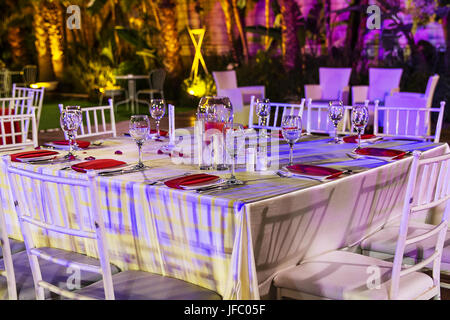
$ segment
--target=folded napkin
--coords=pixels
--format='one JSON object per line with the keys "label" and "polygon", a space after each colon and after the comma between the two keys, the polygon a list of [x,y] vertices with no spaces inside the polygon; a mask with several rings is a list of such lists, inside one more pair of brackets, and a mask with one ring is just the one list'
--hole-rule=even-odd
{"label": "folded napkin", "polygon": [[126,164],[126,162],[116,160],[112,159],[97,159],[99,160],[94,160],[78,163],[72,166],[71,168],[76,171],[85,173],[88,170],[92,170],[107,169],[117,167]]}
{"label": "folded napkin", "polygon": [[290,172],[295,174],[312,176],[323,177],[328,177],[328,180],[329,179],[337,177],[343,173],[344,172],[336,169],[318,166],[298,164],[296,164],[291,166],[287,166],[286,169]]}
{"label": "folded napkin", "polygon": [[[160,130],[160,136],[166,136],[168,133],[168,131],[162,130]],[[150,129],[150,134],[156,134],[157,132],[157,130],[152,129],[151,131]]]}
{"label": "folded napkin", "polygon": [[12,154],[10,155],[11,161],[20,162],[22,162],[18,159],[34,158],[55,155],[55,156],[59,154],[59,152],[48,150],[32,150],[34,151],[29,151],[18,153]]}
{"label": "folded napkin", "polygon": [[212,129],[215,129],[219,131],[223,132],[224,126],[226,124],[219,122],[206,122],[205,125],[205,131]]}
{"label": "folded napkin", "polygon": [[389,149],[379,148],[372,148],[368,147],[366,148],[362,148],[355,151],[358,155],[369,156],[386,157],[398,159],[401,159],[406,153],[405,151]]}
{"label": "folded napkin", "polygon": [[[90,142],[88,141],[76,140],[76,142],[80,148],[85,149],[89,147],[90,146]],[[57,145],[67,146],[69,145],[69,141],[67,140],[60,140],[56,141],[53,141],[52,144]]]}
{"label": "folded napkin", "polygon": [[219,177],[214,175],[204,174],[195,174],[187,176],[169,180],[164,182],[165,185],[172,188],[179,189],[183,189],[183,186],[187,186],[214,181],[219,179]]}
{"label": "folded napkin", "polygon": [[[346,143],[357,143],[358,141],[358,136],[356,135],[352,135],[354,136],[347,136],[343,138],[343,141]],[[376,135],[370,134],[364,134],[362,135],[361,136],[361,140],[366,140],[376,138]]]}

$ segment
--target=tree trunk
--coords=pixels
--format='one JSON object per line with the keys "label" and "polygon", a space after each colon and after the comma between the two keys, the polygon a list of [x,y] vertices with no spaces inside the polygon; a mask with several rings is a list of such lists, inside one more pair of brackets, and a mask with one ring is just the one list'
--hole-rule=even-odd
{"label": "tree trunk", "polygon": [[299,45],[297,36],[296,31],[296,13],[298,8],[295,5],[294,0],[279,0],[282,17],[282,51],[284,66],[287,72],[293,70],[296,66],[298,58],[299,50]]}
{"label": "tree trunk", "polygon": [[46,7],[42,5],[40,1],[33,1],[34,13],[33,26],[35,33],[35,37],[36,39],[35,44],[37,53],[39,74],[39,81],[49,81],[54,79],[54,75],[52,63],[51,58],[51,54],[49,48],[49,44],[48,35],[45,27],[44,18]]}
{"label": "tree trunk", "polygon": [[26,64],[27,60],[27,54],[25,46],[25,40],[20,27],[18,26],[9,26],[8,31],[7,39],[9,44],[11,48],[12,56],[12,60],[14,65],[22,65]]}
{"label": "tree trunk", "polygon": [[159,17],[162,30],[161,34],[163,45],[163,63],[169,76],[174,78],[181,75],[182,71],[182,63],[180,53],[181,48],[180,46],[177,28],[177,22],[176,18],[175,5],[172,0],[163,0],[159,2]]}
{"label": "tree trunk", "polygon": [[242,21],[237,4],[237,0],[231,0],[233,12],[234,14],[234,19],[240,36],[242,47],[242,51],[244,58],[244,60],[247,64],[249,57],[248,46],[246,36],[244,30]]}
{"label": "tree trunk", "polygon": [[270,24],[270,0],[265,0],[265,25],[267,32],[267,34],[265,38],[265,46],[266,50],[268,49],[270,42],[269,32]]}
{"label": "tree trunk", "polygon": [[224,14],[226,26],[227,37],[229,45],[229,48],[234,60],[236,61],[238,60],[236,50],[234,45],[233,32],[233,13],[232,8],[229,2],[229,0],[220,0],[220,3]]}
{"label": "tree trunk", "polygon": [[62,12],[60,4],[57,0],[45,0],[42,5],[45,7],[44,14],[44,22],[48,36],[51,55],[51,59],[55,76],[57,80],[62,80],[63,76],[64,68],[64,56],[63,35],[61,23],[62,23]]}

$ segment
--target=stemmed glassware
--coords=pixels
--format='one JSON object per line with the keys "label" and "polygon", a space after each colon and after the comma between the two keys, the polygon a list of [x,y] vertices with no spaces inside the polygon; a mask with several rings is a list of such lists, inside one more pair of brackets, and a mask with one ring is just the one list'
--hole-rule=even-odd
{"label": "stemmed glassware", "polygon": [[131,136],[135,141],[138,147],[139,153],[139,159],[138,163],[135,167],[135,169],[142,169],[146,168],[142,160],[142,147],[144,143],[148,136],[150,129],[150,121],[147,115],[132,115],[129,126],[129,132]]}
{"label": "stemmed glassware", "polygon": [[62,111],[60,117],[60,125],[63,130],[67,135],[69,139],[69,151],[65,158],[75,157],[74,151],[76,148],[76,143],[75,139],[76,133],[82,121],[82,114],[80,106],[66,106]]}
{"label": "stemmed glassware", "polygon": [[361,136],[368,122],[369,118],[369,111],[367,107],[367,106],[358,105],[353,107],[351,117],[352,123],[358,134],[358,147],[355,149],[357,150],[361,148]]}
{"label": "stemmed glassware", "polygon": [[154,135],[154,139],[160,139],[160,122],[163,117],[164,117],[166,110],[166,104],[164,99],[151,99],[150,112],[152,118],[155,119],[156,123],[156,128],[157,132],[155,137]]}
{"label": "stemmed glassware", "polygon": [[329,104],[328,114],[329,118],[333,124],[335,129],[334,142],[336,144],[343,143],[339,140],[338,133],[338,126],[339,122],[343,119],[344,113],[343,101],[330,101]]}
{"label": "stemmed glassware", "polygon": [[241,154],[243,149],[245,145],[245,132],[241,124],[226,123],[224,127],[225,133],[225,142],[226,150],[228,154],[231,158],[231,175],[227,182],[228,185],[235,185],[244,184],[244,181],[238,180],[235,176],[235,163],[237,159],[238,154]]}
{"label": "stemmed glassware", "polygon": [[302,128],[302,122],[300,116],[291,115],[287,115],[282,118],[282,132],[283,138],[287,141],[290,146],[289,165],[293,165],[293,147],[296,142],[301,138]]}
{"label": "stemmed glassware", "polygon": [[[256,113],[259,118],[259,122],[260,126],[267,126],[267,119],[270,114],[270,108],[271,108],[269,99],[257,99],[256,102]],[[260,131],[260,137],[264,138],[268,138],[267,129],[263,127]]]}

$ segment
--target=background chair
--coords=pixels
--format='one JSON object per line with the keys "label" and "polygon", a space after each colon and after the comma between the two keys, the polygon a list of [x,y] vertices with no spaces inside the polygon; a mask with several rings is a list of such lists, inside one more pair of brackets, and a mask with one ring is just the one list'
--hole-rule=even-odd
{"label": "background chair", "polygon": [[[81,139],[107,135],[111,135],[116,138],[116,126],[115,121],[114,108],[112,99],[109,99],[109,105],[105,106],[85,107],[81,108],[82,114],[82,122],[78,132],[75,137]],[[109,127],[106,120],[105,112],[109,112],[110,122]],[[60,113],[64,108],[63,104],[59,104]],[[67,141],[68,137],[65,132],[65,138]]]}
{"label": "background chair", "polygon": [[30,97],[32,98],[31,103],[31,107],[35,108],[36,118],[36,123],[38,129],[39,127],[40,119],[42,111],[44,98],[45,89],[44,87],[37,89],[28,88],[22,87],[17,86],[17,84],[13,84],[12,89],[12,97],[15,98]]}
{"label": "background chair", "polygon": [[[257,117],[256,112],[256,100],[255,96],[252,96],[250,106],[248,127],[251,128],[261,129],[276,130],[281,130],[281,123],[283,116],[288,115],[296,115],[303,116],[304,111],[305,99],[302,99],[301,104],[294,104],[274,102],[270,101],[271,112],[267,119],[267,126],[262,126],[260,122],[260,118]],[[256,126],[254,119],[258,119],[258,123]]]}
{"label": "background chair", "polygon": [[[424,94],[420,93],[416,93],[404,92],[395,93],[391,96],[386,97],[385,106],[388,107],[397,107],[420,108],[431,108],[436,87],[439,80],[439,75],[434,75],[429,78],[427,85],[426,90]],[[429,123],[431,119],[427,119],[428,123]],[[427,132],[430,134],[430,131]]]}
{"label": "background chair", "polygon": [[149,88],[147,89],[142,90],[138,91],[136,96],[138,100],[139,99],[139,95],[142,94],[150,95],[150,99],[153,99],[155,94],[159,94],[162,100],[163,98],[164,100],[164,84],[166,76],[166,71],[163,69],[155,69],[150,72],[149,77]]}
{"label": "background chair", "polygon": [[[24,148],[28,146],[32,146],[37,147],[38,143],[38,131],[36,121],[35,108],[31,107],[32,96],[27,97],[13,98],[0,98],[0,149],[11,149]],[[31,124],[31,140],[29,138],[30,122]]]}
{"label": "background chair", "polygon": [[[380,136],[396,136],[414,138],[426,140],[432,140],[436,143],[439,143],[446,102],[442,101],[440,108],[433,108],[401,107],[388,105],[384,107],[378,107],[378,101],[375,102],[374,127],[374,134]],[[430,113],[438,113],[438,117],[433,135],[429,134],[431,131]],[[378,125],[378,119],[382,116],[383,118],[383,126],[381,131]]]}
{"label": "background chair", "polygon": [[11,84],[12,80],[11,79],[11,75],[8,69],[1,69],[0,72],[0,97],[6,97],[10,95],[11,89]]}
{"label": "background chair", "polygon": [[28,87],[32,84],[36,83],[37,77],[37,66],[33,65],[25,65],[20,73],[21,74],[23,79],[23,83],[15,83],[16,86],[21,87]]}
{"label": "background chair", "polygon": [[305,98],[314,100],[312,102],[324,102],[328,103],[331,100],[342,100],[345,106],[348,104],[349,94],[349,84],[352,68],[319,68],[319,85],[315,85],[309,84],[305,85]]}
{"label": "background chair", "polygon": [[261,99],[265,98],[265,86],[250,86],[238,87],[236,73],[233,69],[228,71],[214,71],[213,75],[215,82],[218,96],[224,96],[229,97],[233,107],[234,116],[237,123],[247,124],[249,120],[249,110],[252,96]]}
{"label": "background chair", "polygon": [[[404,300],[415,299],[428,299],[440,297],[440,280],[439,275],[442,250],[448,223],[449,205],[446,210],[439,225],[433,227],[430,231],[413,238],[407,238],[411,214],[424,208],[429,208],[448,201],[449,193],[448,184],[450,180],[438,179],[435,185],[437,192],[433,195],[435,199],[425,204],[414,204],[410,201],[414,195],[430,190],[430,185],[427,181],[416,186],[416,181],[421,181],[417,173],[425,167],[435,166],[435,172],[439,175],[448,175],[450,154],[423,160],[419,160],[420,152],[414,151],[401,217],[401,222],[395,247],[395,254],[393,263],[367,256],[342,250],[334,250],[306,260],[296,266],[281,272],[274,278],[274,284],[277,288],[279,297],[337,299],[367,299],[371,300],[390,299],[400,299]],[[413,266],[401,269],[406,245],[424,240],[431,237],[435,238],[433,245],[434,251],[427,259]],[[433,271],[432,277],[417,271],[431,263]],[[369,283],[371,274],[375,275],[373,282]]]}
{"label": "background chair", "polygon": [[[363,103],[368,99],[373,104],[375,100],[379,100],[379,105],[384,105],[385,99],[386,97],[391,95],[395,92],[399,91],[401,76],[402,76],[403,69],[372,68],[371,68],[369,70],[369,86],[352,86],[352,104]],[[373,112],[373,107],[371,111]]]}

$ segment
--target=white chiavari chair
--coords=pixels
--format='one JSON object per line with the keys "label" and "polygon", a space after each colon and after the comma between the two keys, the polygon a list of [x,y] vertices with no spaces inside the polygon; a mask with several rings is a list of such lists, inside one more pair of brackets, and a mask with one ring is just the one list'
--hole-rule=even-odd
{"label": "white chiavari chair", "polygon": [[[101,206],[99,191],[101,187],[94,171],[87,171],[86,178],[74,179],[49,175],[28,169],[11,166],[9,156],[2,159],[16,205],[17,212],[26,247],[26,254],[29,258],[37,299],[43,299],[51,292],[69,299],[142,299],[146,300],[185,299],[220,299],[219,294],[184,281],[142,271],[133,271],[129,270],[117,273],[111,267],[104,219],[100,210]],[[71,236],[71,240],[75,242],[76,238],[91,241],[95,246],[99,259],[90,258],[81,254],[53,248],[42,248],[37,246],[32,230],[37,233],[36,229],[41,229],[46,234]],[[55,264],[60,267],[75,268],[82,271],[85,278],[81,280],[84,285],[93,284],[72,292],[64,282],[65,270],[63,274],[59,273],[60,269],[52,270],[48,264]],[[85,209],[81,208],[81,203],[89,204]],[[43,265],[38,259],[42,260],[47,264]]]}
{"label": "white chiavari chair", "polygon": [[[327,134],[331,132],[334,133],[334,127],[331,121],[330,121],[328,113],[329,105],[328,103],[313,103],[312,99],[308,99],[306,105],[306,117],[303,118],[306,124],[306,128],[307,134],[319,133],[320,134]],[[351,123],[351,114],[352,106],[344,106],[344,117],[340,122],[338,126],[338,134],[343,134],[347,135],[355,132]]]}
{"label": "white chiavari chair", "polygon": [[[440,298],[440,279],[439,275],[442,250],[447,230],[449,209],[448,201],[450,195],[448,186],[450,179],[444,179],[449,176],[450,154],[427,159],[419,160],[421,153],[414,151],[404,200],[400,226],[396,235],[394,260],[391,262],[343,250],[337,250],[329,252],[307,259],[296,266],[281,272],[274,278],[274,283],[277,288],[279,297],[337,299],[365,299],[374,300],[389,299],[396,300],[423,299]],[[448,202],[440,224],[421,234],[408,238],[408,234],[410,217],[413,213],[445,203]],[[412,266],[402,268],[402,263],[407,246],[434,236],[436,238],[433,244],[434,249],[428,258]],[[436,173],[437,183],[431,187],[427,181],[423,182],[418,174],[421,170]],[[432,191],[431,201],[412,203],[413,195],[420,194],[425,191]],[[431,263],[433,271],[432,276],[418,271]],[[376,281],[369,281],[371,274],[376,275]],[[421,181],[419,185],[415,191],[417,181]]]}
{"label": "white chiavari chair", "polygon": [[[422,167],[418,174],[416,191],[411,199],[414,201],[410,212],[419,214],[425,209],[435,208],[440,204],[444,205],[447,200],[445,209],[448,215],[450,210],[450,154],[435,158],[421,160]],[[362,241],[360,245],[363,254],[385,260],[391,260],[395,253],[400,221],[397,219],[392,219],[387,225]],[[407,240],[404,252],[405,257],[403,263],[412,265],[416,264],[425,260],[435,252],[434,243],[433,239],[428,238],[416,243],[411,240]],[[423,218],[413,216],[407,231],[407,238],[409,239],[425,235],[432,232],[436,229],[435,225],[423,222]],[[450,231],[447,230],[444,241],[440,269],[442,273],[450,274]],[[448,284],[441,283],[441,287],[449,288]],[[430,265],[425,268],[429,269]]]}
{"label": "white chiavari chair", "polygon": [[[94,217],[90,211],[98,210],[96,190],[91,186],[95,184],[92,174],[88,174],[86,179],[71,179],[52,176],[30,170],[17,168],[11,165],[9,156],[4,156],[2,165],[7,178],[26,248],[25,252],[14,253],[11,257],[14,270],[18,298],[23,300],[55,298],[57,294],[67,298],[78,297],[72,291],[101,280],[102,277],[110,277],[119,270],[109,264],[108,254],[103,247],[99,246],[97,251],[100,259],[92,258],[82,254],[60,249],[47,247],[39,247],[36,241],[37,237],[32,233],[40,230],[42,235],[59,235],[59,239],[65,236],[79,239],[97,241],[101,244],[104,240],[104,226],[101,218]],[[70,283],[71,270],[77,273],[79,287]],[[80,209],[83,201],[90,204],[87,213]],[[5,282],[0,281],[0,291],[4,290]],[[12,280],[8,277],[9,285]]]}
{"label": "white chiavari chair", "polygon": [[[13,115],[8,115],[0,116],[0,150],[17,149],[23,148],[31,146],[36,147],[38,146],[38,139],[36,121],[34,112],[29,114]],[[31,139],[28,139],[28,127],[27,129],[29,123],[31,123],[32,131],[31,135],[32,135]]]}
{"label": "white chiavari chair", "polygon": [[[109,135],[116,137],[116,126],[115,121],[114,108],[112,99],[108,99],[109,104],[105,106],[85,107],[81,108],[82,114],[83,119],[76,137],[81,139],[85,138],[89,138],[98,136]],[[109,113],[110,124],[108,126],[107,122],[106,113]],[[64,107],[61,103],[58,105],[61,113]],[[68,139],[67,134],[65,134],[65,138]]]}
{"label": "white chiavari chair", "polygon": [[[439,143],[444,113],[445,103],[443,100],[440,104],[440,108],[435,108],[397,107],[390,106],[388,107],[379,107],[379,102],[375,100],[374,127],[374,134],[378,136],[399,136],[409,138],[414,138],[426,140],[432,140],[436,143]],[[431,125],[431,113],[438,113],[438,118],[436,123],[436,127],[434,131],[434,135],[429,134]],[[378,120],[381,114],[383,115],[383,127],[380,131]]]}
{"label": "white chiavari chair", "polygon": [[13,84],[12,89],[12,97],[15,98],[30,97],[32,98],[31,102],[31,106],[36,109],[36,119],[37,127],[39,128],[40,119],[42,111],[44,97],[45,89],[44,87],[36,89],[24,87],[20,87],[15,84]]}
{"label": "white chiavari chair", "polygon": [[276,130],[281,130],[281,123],[283,116],[288,115],[297,115],[302,117],[304,112],[305,99],[302,99],[300,104],[296,104],[275,102],[270,101],[271,110],[270,114],[267,119],[267,126],[262,126],[259,118],[257,126],[254,122],[256,115],[256,100],[255,96],[251,96],[251,100],[249,114],[249,122],[248,124],[249,128]]}

